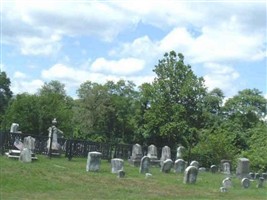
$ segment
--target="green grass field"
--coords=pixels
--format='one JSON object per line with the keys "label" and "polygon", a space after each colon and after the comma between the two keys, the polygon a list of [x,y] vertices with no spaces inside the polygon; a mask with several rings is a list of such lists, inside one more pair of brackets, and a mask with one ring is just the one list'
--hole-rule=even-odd
{"label": "green grass field", "polygon": [[264,188],[256,188],[256,182],[252,182],[250,188],[246,189],[242,188],[239,179],[233,178],[233,187],[226,193],[221,193],[219,190],[222,180],[226,177],[222,174],[211,174],[207,172],[199,173],[196,184],[192,185],[185,185],[183,182],[183,174],[176,174],[172,172],[168,174],[161,173],[159,168],[151,168],[152,177],[145,179],[145,174],[139,174],[139,168],[130,166],[126,160],[124,164],[125,178],[118,179],[116,175],[111,173],[111,168],[110,163],[105,160],[101,160],[101,170],[98,172],[86,172],[85,168],[86,164],[86,158],[74,158],[70,161],[63,157],[50,159],[44,156],[38,155],[38,160],[31,163],[22,163],[17,160],[9,159],[4,156],[0,156],[1,179],[0,182],[0,200],[17,199],[105,199],[199,199],[210,199],[215,200],[219,199],[230,200],[249,200],[256,199],[263,200],[267,199],[267,185],[265,181]]}

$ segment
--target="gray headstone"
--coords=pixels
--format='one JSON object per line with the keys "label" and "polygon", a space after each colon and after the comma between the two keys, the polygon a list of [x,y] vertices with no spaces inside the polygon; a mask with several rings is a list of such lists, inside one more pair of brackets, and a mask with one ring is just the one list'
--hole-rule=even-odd
{"label": "gray headstone", "polygon": [[123,170],[124,164],[124,163],[123,159],[117,158],[115,158],[111,160],[111,164],[112,168],[111,172],[114,173],[118,173],[118,171]]}
{"label": "gray headstone", "polygon": [[156,161],[158,159],[157,154],[157,147],[155,145],[151,144],[152,145],[148,146],[148,151],[147,155],[151,160],[155,159]]}
{"label": "gray headstone", "polygon": [[206,168],[205,167],[201,167],[197,170],[199,170],[199,172],[206,172]]}
{"label": "gray headstone", "polygon": [[252,179],[256,178],[255,177],[255,173],[251,172],[249,174],[249,178]]}
{"label": "gray headstone", "polygon": [[262,177],[261,176],[258,180],[257,188],[262,188],[264,183],[264,178]]}
{"label": "gray headstone", "polygon": [[123,170],[119,170],[117,174],[118,174],[117,177],[120,178],[124,178],[125,176],[125,172]]}
{"label": "gray headstone", "polygon": [[19,161],[20,160],[22,162],[27,162],[25,163],[32,162],[31,151],[31,150],[27,148],[23,148],[23,149],[20,153]]}
{"label": "gray headstone", "polygon": [[132,154],[129,160],[130,164],[134,165],[135,166],[139,166],[141,161],[141,159],[143,155],[142,151],[142,147],[138,144],[134,144],[136,145],[133,145],[132,150]]}
{"label": "gray headstone", "polygon": [[210,169],[211,173],[216,173],[218,171],[218,167],[215,165],[211,165]]}
{"label": "gray headstone", "polygon": [[160,158],[161,162],[161,167],[163,163],[163,162],[168,159],[171,159],[171,152],[170,147],[166,146],[165,145],[162,149],[161,160]]}
{"label": "gray headstone", "polygon": [[181,146],[180,145],[177,149],[176,159],[182,159],[183,158],[184,150],[185,152],[185,147]]}
{"label": "gray headstone", "polygon": [[241,184],[243,188],[249,188],[250,184],[250,180],[248,178],[244,178],[241,180]]}
{"label": "gray headstone", "polygon": [[161,168],[161,171],[165,173],[169,173],[172,167],[173,163],[174,162],[170,159],[168,159],[164,161]]}
{"label": "gray headstone", "polygon": [[195,166],[198,170],[199,166],[199,162],[197,161],[192,161],[190,164],[190,166]]}
{"label": "gray headstone", "polygon": [[35,148],[35,138],[34,138],[30,136],[26,137],[25,136],[23,144],[25,148],[27,148],[33,152]]}
{"label": "gray headstone", "polygon": [[222,173],[227,174],[227,175],[231,174],[231,166],[229,162],[226,162],[222,163]]}
{"label": "gray headstone", "polygon": [[88,155],[86,169],[87,173],[89,171],[98,171],[100,170],[101,160],[102,153],[98,152],[89,152]]}
{"label": "gray headstone", "polygon": [[186,162],[182,159],[178,159],[175,161],[174,168],[174,172],[177,173],[183,173],[185,170],[186,166]]}
{"label": "gray headstone", "polygon": [[228,188],[232,187],[232,182],[230,178],[228,177],[226,178],[222,181],[222,183],[223,187]]}
{"label": "gray headstone", "polygon": [[149,173],[150,163],[150,158],[148,156],[144,156],[141,160],[139,172],[142,173]]}
{"label": "gray headstone", "polygon": [[186,184],[194,184],[196,182],[198,173],[198,169],[194,166],[188,166],[185,171],[184,174],[184,178],[183,182]]}
{"label": "gray headstone", "polygon": [[242,178],[247,178],[249,176],[250,168],[249,169],[250,165],[249,167],[250,164],[249,159],[245,158],[239,158],[237,164],[236,173],[237,177]]}
{"label": "gray headstone", "polygon": [[261,175],[260,173],[255,173],[254,179],[258,179],[262,176]]}

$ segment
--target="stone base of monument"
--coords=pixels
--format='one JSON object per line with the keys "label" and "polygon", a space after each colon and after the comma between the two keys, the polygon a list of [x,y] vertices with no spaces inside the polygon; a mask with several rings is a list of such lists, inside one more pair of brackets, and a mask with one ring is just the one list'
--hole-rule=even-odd
{"label": "stone base of monument", "polygon": [[[51,155],[52,156],[57,157],[61,156],[61,154],[60,150],[52,150]],[[48,155],[49,157],[49,152]]]}
{"label": "stone base of monument", "polygon": [[[19,150],[10,150],[4,154],[9,158],[19,159],[21,151]],[[32,158],[32,160],[37,160],[38,159],[33,152],[31,156]]]}

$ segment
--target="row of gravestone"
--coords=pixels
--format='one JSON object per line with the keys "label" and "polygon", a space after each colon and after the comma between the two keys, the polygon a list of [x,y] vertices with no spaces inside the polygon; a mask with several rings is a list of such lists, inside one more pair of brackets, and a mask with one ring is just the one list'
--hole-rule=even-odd
{"label": "row of gravestone", "polygon": [[[192,184],[196,182],[198,173],[198,162],[196,161],[191,162],[190,166],[189,166],[185,169],[184,170],[186,162],[181,159],[177,159],[176,165],[177,165],[176,171],[184,172],[184,183],[188,184]],[[86,169],[87,172],[91,171],[95,172],[100,170],[102,153],[98,152],[90,152],[89,151],[87,160]],[[118,177],[123,177],[125,176],[124,167],[124,160],[119,158],[115,158],[111,160],[111,172],[114,173],[118,174]],[[148,156],[143,156],[141,159],[139,168],[139,172],[143,174],[146,174],[146,178],[152,175],[148,172],[150,172],[151,160]],[[173,161],[170,159],[166,159],[166,160],[162,162],[161,168],[160,170],[165,173],[166,173],[170,172],[173,166]]]}

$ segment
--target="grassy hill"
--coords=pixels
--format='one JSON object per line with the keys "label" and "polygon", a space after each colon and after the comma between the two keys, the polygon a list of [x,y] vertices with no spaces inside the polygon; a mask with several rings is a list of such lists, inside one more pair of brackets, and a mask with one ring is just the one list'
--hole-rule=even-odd
{"label": "grassy hill", "polygon": [[267,185],[265,181],[265,188],[256,188],[256,182],[251,182],[250,188],[246,189],[242,188],[239,179],[233,177],[233,187],[226,193],[221,193],[219,190],[222,180],[226,177],[222,174],[213,174],[206,172],[199,173],[196,184],[192,185],[185,185],[183,182],[183,174],[176,174],[173,172],[166,174],[162,173],[159,168],[151,168],[152,177],[145,179],[145,175],[139,173],[139,168],[130,166],[126,160],[123,167],[126,174],[125,178],[118,179],[116,175],[111,173],[111,167],[109,162],[105,160],[101,160],[101,170],[98,172],[86,172],[85,168],[86,164],[86,158],[74,158],[71,162],[63,157],[50,159],[44,156],[38,155],[38,160],[31,163],[22,163],[17,160],[9,159],[4,156],[0,156],[0,199],[5,200],[12,199],[107,199],[199,199],[207,199],[248,200],[257,199],[262,200],[267,199]]}

